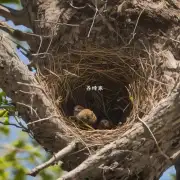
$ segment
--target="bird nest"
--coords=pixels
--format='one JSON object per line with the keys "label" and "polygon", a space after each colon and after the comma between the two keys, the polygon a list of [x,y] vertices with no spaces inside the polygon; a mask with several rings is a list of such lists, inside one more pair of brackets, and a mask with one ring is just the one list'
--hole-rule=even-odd
{"label": "bird nest", "polygon": [[[130,46],[110,48],[100,47],[96,47],[92,45],[88,45],[80,49],[71,49],[66,52],[61,53],[61,55],[55,57],[49,56],[50,60],[46,65],[43,72],[39,73],[49,90],[52,98],[56,102],[56,106],[63,115],[64,119],[63,121],[67,124],[69,128],[65,130],[67,137],[77,137],[89,147],[96,146],[101,146],[112,141],[125,132],[133,123],[136,119],[137,115],[141,118],[148,114],[151,109],[165,96],[167,91],[162,79],[162,71],[156,60],[156,56],[145,48],[144,46]],[[93,111],[97,118],[98,124],[103,119],[108,120],[112,125],[111,127],[103,128],[87,126],[74,119],[74,107],[80,105]]]}

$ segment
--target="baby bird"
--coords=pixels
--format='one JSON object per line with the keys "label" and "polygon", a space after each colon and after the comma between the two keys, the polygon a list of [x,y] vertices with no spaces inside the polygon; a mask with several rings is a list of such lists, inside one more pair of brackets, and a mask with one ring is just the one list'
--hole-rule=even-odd
{"label": "baby bird", "polygon": [[89,109],[87,109],[79,105],[78,105],[74,107],[74,116],[79,120],[80,120],[89,125],[92,126],[96,123],[97,119],[96,114],[95,116],[94,112]]}
{"label": "baby bird", "polygon": [[105,129],[111,129],[112,127],[112,123],[109,121],[105,119],[103,119],[99,122],[98,127],[98,129],[102,130]]}

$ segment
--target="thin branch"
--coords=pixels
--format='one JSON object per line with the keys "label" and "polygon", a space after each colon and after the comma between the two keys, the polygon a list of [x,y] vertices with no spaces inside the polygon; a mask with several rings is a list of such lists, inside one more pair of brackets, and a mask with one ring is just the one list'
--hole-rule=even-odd
{"label": "thin branch", "polygon": [[50,166],[55,164],[56,162],[60,160],[67,155],[73,151],[77,148],[78,141],[74,141],[72,142],[67,146],[63,149],[61,150],[57,153],[50,159],[46,162],[36,167],[28,173],[27,174],[27,175],[34,176],[34,177],[42,170]]}
{"label": "thin branch", "polygon": [[34,20],[37,22],[41,22],[53,24],[58,25],[62,25],[74,27],[79,27],[80,25],[79,24],[75,24],[63,23],[50,21],[44,20]]}
{"label": "thin branch", "polygon": [[[89,172],[95,168],[93,167],[99,167],[104,162],[110,158],[112,158],[114,156],[121,156],[119,155],[125,156],[125,154],[130,155],[128,154],[132,153],[135,151],[125,150],[118,150],[114,152],[112,150],[113,143],[114,144],[116,143],[112,142],[100,150],[95,154],[91,156],[84,161],[78,166],[74,169],[66,174],[62,177],[56,180],[67,180],[76,179],[81,179],[81,177],[85,177],[87,174]],[[107,152],[113,152],[108,154],[107,153]],[[137,152],[135,152],[135,153],[139,153]]]}
{"label": "thin branch", "polygon": [[45,90],[40,86],[33,84],[24,83],[20,82],[18,82],[16,83],[22,85],[36,88],[42,90],[42,91],[46,96],[48,99],[49,97]]}
{"label": "thin branch", "polygon": [[167,83],[164,83],[150,77],[147,79],[150,80],[158,84],[161,84],[167,86],[171,86]]}
{"label": "thin branch", "polygon": [[20,41],[27,41],[32,40],[33,36],[34,36],[34,39],[35,37],[37,42],[37,38],[36,37],[40,35],[35,35],[36,34],[21,31],[17,29],[15,29],[11,27],[5,22],[0,22],[0,29],[1,29],[10,34],[11,36]]}
{"label": "thin branch", "polygon": [[17,90],[17,91],[22,93],[31,95],[35,95],[37,93],[32,92],[32,93],[21,90]]}
{"label": "thin branch", "polygon": [[132,38],[130,40],[128,44],[129,45],[134,38],[136,34],[135,32],[138,24],[139,22],[139,20],[146,7],[144,7],[140,13],[136,22],[135,27],[132,34]]}
{"label": "thin branch", "polygon": [[20,126],[22,127],[22,131],[26,132],[32,137],[33,137],[32,133],[28,128],[23,125],[18,116],[13,116],[16,121],[19,125]]}
{"label": "thin branch", "polygon": [[[20,41],[27,41],[28,43],[31,42],[36,42],[36,44],[38,39],[39,46],[38,44],[38,49],[36,53],[36,54],[39,53],[40,50],[42,45],[43,40],[46,39],[50,38],[50,36],[45,36],[39,35],[32,33],[24,32],[17,29],[14,29],[11,27],[5,22],[0,22],[0,29],[4,30],[6,32],[12,36],[14,38]],[[25,52],[28,52],[28,50],[26,49],[11,38],[7,37],[9,39],[14,42],[14,43],[19,45]],[[31,51],[36,51],[36,49],[31,47]]]}
{"label": "thin branch", "polygon": [[1,122],[0,120],[0,124],[5,125],[9,125],[14,126],[18,128],[22,129],[22,127],[17,125],[17,124],[6,122]]}
{"label": "thin branch", "polygon": [[94,25],[97,14],[98,10],[97,5],[97,0],[96,1],[95,14],[94,15],[92,23],[87,36],[89,38],[91,32]]}
{"label": "thin branch", "polygon": [[172,162],[171,158],[164,153],[158,144],[158,143],[154,135],[147,124],[145,123],[147,122],[142,121],[140,117],[138,116],[137,115],[138,120],[147,128],[151,135],[158,149],[158,150],[163,157],[164,155],[165,159],[166,159],[171,162]]}
{"label": "thin branch", "polygon": [[42,90],[44,89],[40,86],[32,84],[25,83],[19,82],[16,83],[18,84],[28,86],[37,88],[41,90]]}
{"label": "thin branch", "polygon": [[85,6],[77,7],[73,5],[73,0],[71,0],[69,3],[69,4],[71,7],[79,10],[79,9],[83,9],[86,8],[87,4],[83,5]]}
{"label": "thin branch", "polygon": [[[171,159],[174,161],[178,160],[176,159],[180,157],[180,150],[178,151],[171,156]],[[174,164],[174,163],[173,162],[173,164]]]}
{"label": "thin branch", "polygon": [[[179,86],[180,79],[180,75],[179,75],[176,80],[173,87],[167,96],[169,96],[175,91],[173,90],[177,90]],[[179,67],[178,66],[178,68],[179,68]]]}
{"label": "thin branch", "polygon": [[35,124],[35,123],[44,121],[48,120],[52,118],[60,118],[60,116],[55,115],[53,116],[49,116],[51,117],[44,118],[31,122],[27,123],[27,125]]}
{"label": "thin branch", "polygon": [[14,105],[6,104],[8,105],[2,104],[4,105],[0,105],[0,108],[7,109],[7,110],[11,108],[14,108]]}
{"label": "thin branch", "polygon": [[5,149],[12,151],[21,152],[26,152],[33,153],[33,151],[31,150],[20,148],[14,147],[8,144],[2,144],[1,146],[0,144],[0,148]]}
{"label": "thin branch", "polygon": [[171,40],[175,42],[180,43],[180,41],[177,40],[172,38],[168,38]]}
{"label": "thin branch", "polygon": [[40,118],[35,109],[33,108],[32,107],[32,106],[19,102],[17,102],[15,103],[26,107],[28,107],[31,111],[32,112],[33,111],[38,118]]}
{"label": "thin branch", "polygon": [[13,116],[16,121],[19,125],[15,124],[16,123],[2,122],[0,120],[0,124],[4,125],[8,125],[13,126],[17,128],[22,129],[22,131],[29,133],[30,136],[32,136],[32,135],[29,129],[24,126],[19,120],[17,116]]}
{"label": "thin branch", "polygon": [[15,25],[22,25],[22,24],[27,27],[29,28],[33,28],[31,26],[31,23],[29,21],[27,8],[24,7],[22,10],[15,10],[9,7],[5,6],[1,4],[0,7],[0,15],[7,19],[7,20],[11,20],[13,21]]}

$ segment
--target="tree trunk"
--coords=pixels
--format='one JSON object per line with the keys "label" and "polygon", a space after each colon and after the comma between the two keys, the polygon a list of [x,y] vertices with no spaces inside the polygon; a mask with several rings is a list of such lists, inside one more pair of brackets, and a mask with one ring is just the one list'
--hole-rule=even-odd
{"label": "tree trunk", "polygon": [[[12,38],[9,36],[4,37],[3,32],[1,32],[1,38],[2,36],[0,47],[1,52],[0,69],[0,77],[1,87],[7,94],[16,104],[17,109],[23,119],[27,124],[30,129],[33,133],[34,136],[42,146],[53,152],[57,152],[60,149],[64,147],[68,141],[62,137],[63,133],[63,123],[57,123],[61,120],[61,115],[57,114],[55,106],[46,92],[45,87],[40,83],[38,81],[33,74],[28,68],[18,57],[16,53],[16,47],[11,40]],[[55,137],[60,143],[56,143],[55,140],[51,140],[51,137]],[[33,122],[44,118],[48,119],[45,121]]]}

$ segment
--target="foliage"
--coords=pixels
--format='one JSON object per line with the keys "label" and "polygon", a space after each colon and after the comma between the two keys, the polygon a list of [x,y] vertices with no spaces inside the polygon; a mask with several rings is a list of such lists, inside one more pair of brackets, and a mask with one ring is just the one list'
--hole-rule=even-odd
{"label": "foliage", "polygon": [[[9,118],[9,111],[11,111],[10,107],[8,105],[8,101],[6,97],[6,93],[5,92],[1,90],[0,93],[0,120],[4,120],[2,121],[6,124],[8,124]],[[0,130],[1,132],[1,127]]]}
{"label": "foliage", "polygon": [[0,0],[0,4],[6,3],[7,4],[20,4],[20,0]]}
{"label": "foliage", "polygon": [[[15,127],[11,128],[9,125],[10,118],[9,117],[10,114],[16,114],[16,110],[14,106],[12,105],[10,100],[7,99],[6,93],[1,90],[0,93],[0,122],[4,124],[0,126],[0,133],[1,137],[0,152],[1,153],[0,160],[0,180],[7,180],[11,179],[16,180],[25,180],[29,177],[26,174],[27,170],[32,168],[42,163],[47,160],[46,154],[36,142],[31,140],[28,135],[24,132],[20,132],[16,129],[14,129]],[[60,175],[61,171],[59,166],[53,166],[41,172],[37,177],[37,179],[50,180],[55,179]],[[13,136],[17,136],[18,137],[14,139],[13,141]]]}
{"label": "foliage", "polygon": [[[36,147],[36,148],[32,146],[31,142],[27,142],[28,140],[28,136],[25,136],[23,132],[23,136],[18,136],[18,139],[14,141],[9,144],[5,144],[0,146],[1,148],[0,150],[2,151],[1,154],[3,154],[0,158],[0,171],[1,177],[0,175],[0,180],[7,180],[11,179],[18,180],[26,180],[27,178],[26,174],[27,170],[27,167],[32,167],[36,166],[40,163],[41,163],[46,160],[45,159],[44,157],[45,153],[42,153],[42,149],[39,148],[41,147]],[[57,166],[55,166],[42,171],[38,177],[38,179],[48,180],[55,179],[57,178],[60,171],[60,168]]]}
{"label": "foliage", "polygon": [[170,174],[171,180],[176,180],[176,175],[174,174]]}

